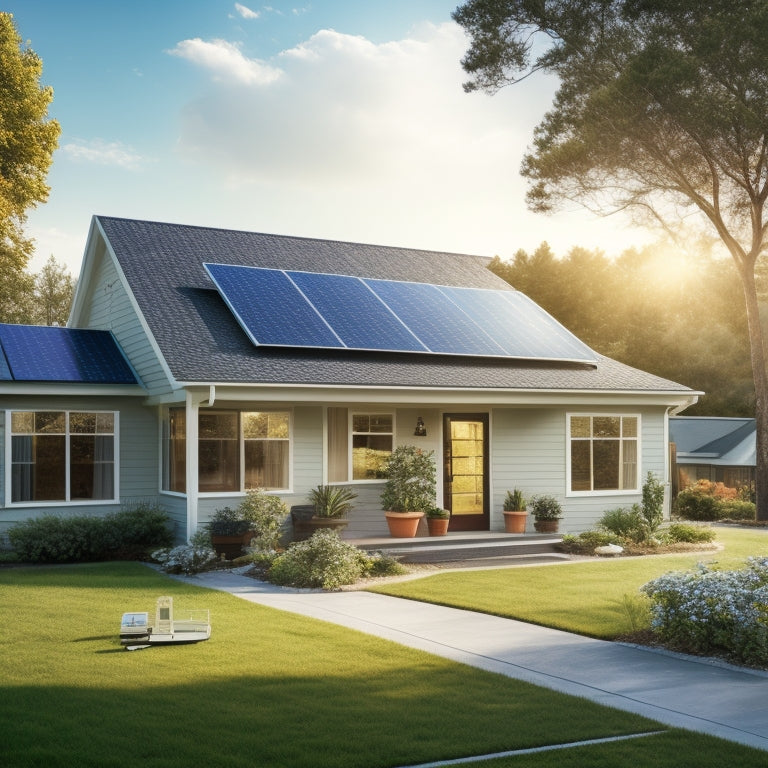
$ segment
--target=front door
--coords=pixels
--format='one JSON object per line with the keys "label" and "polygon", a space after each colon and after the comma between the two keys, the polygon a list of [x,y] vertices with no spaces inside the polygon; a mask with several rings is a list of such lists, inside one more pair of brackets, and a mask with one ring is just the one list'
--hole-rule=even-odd
{"label": "front door", "polygon": [[444,507],[452,512],[450,527],[451,531],[489,530],[488,481],[488,414],[445,414],[443,423],[444,457]]}

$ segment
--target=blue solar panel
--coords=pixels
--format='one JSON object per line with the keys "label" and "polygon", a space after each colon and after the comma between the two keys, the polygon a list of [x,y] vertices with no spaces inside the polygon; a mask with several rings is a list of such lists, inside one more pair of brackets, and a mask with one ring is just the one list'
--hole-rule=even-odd
{"label": "blue solar panel", "polygon": [[400,351],[428,351],[406,327],[365,284],[360,278],[337,275],[291,271],[287,273],[309,301],[325,319],[348,348],[358,349]]}
{"label": "blue solar panel", "polygon": [[214,264],[204,264],[224,300],[252,341],[257,345],[409,352],[471,356],[595,362],[595,354],[536,304],[518,291],[439,286],[431,284],[355,277],[339,275]]}
{"label": "blue solar panel", "polygon": [[528,297],[517,291],[493,291],[469,288],[440,286],[440,291],[458,306],[480,327],[500,344],[509,356],[534,359],[553,359],[594,360],[594,353]]}
{"label": "blue solar panel", "polygon": [[39,326],[22,326],[2,324],[0,328],[0,340],[11,376],[15,381],[52,381],[86,383],[123,384],[136,384],[136,379],[131,368],[110,332],[106,331]]}
{"label": "blue solar panel", "polygon": [[435,353],[488,356],[507,356],[506,351],[472,321],[454,304],[446,299],[437,286],[428,284],[366,279],[365,281],[413,332],[429,350]]}
{"label": "blue solar panel", "polygon": [[326,348],[343,347],[342,343],[319,314],[306,300],[284,271],[278,270],[215,264],[204,264],[220,293],[254,344],[299,347],[319,347]]}

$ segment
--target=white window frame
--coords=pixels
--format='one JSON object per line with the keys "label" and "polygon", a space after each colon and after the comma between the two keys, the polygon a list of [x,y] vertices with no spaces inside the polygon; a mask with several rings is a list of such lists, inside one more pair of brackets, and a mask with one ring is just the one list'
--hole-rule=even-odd
{"label": "white window frame", "polygon": [[[5,409],[5,439],[4,443],[5,453],[5,506],[14,508],[35,507],[93,506],[114,504],[120,501],[120,450],[119,411],[103,409],[68,408],[20,408]],[[13,501],[12,476],[12,439],[14,435],[12,431],[12,413],[37,413],[40,412],[65,413],[65,446],[64,461],[66,470],[65,481],[65,500],[45,500]],[[113,418],[113,451],[114,455],[113,468],[113,480],[114,496],[108,499],[71,499],[70,446],[70,413],[111,414]]]}
{"label": "white window frame", "polygon": [[[636,496],[641,493],[642,475],[642,419],[640,413],[592,412],[568,412],[565,419],[566,449],[566,497],[573,497]],[[619,441],[619,469],[621,469],[623,450],[622,441],[626,439],[634,439],[636,443],[636,487],[632,489],[586,490],[572,490],[572,452],[571,448],[572,440],[582,440],[586,438],[571,438],[571,421],[573,417],[606,418],[634,418],[637,422],[637,435],[633,438],[628,438],[621,436],[614,438],[597,438],[601,440],[612,439]],[[595,439],[592,426],[593,421],[590,421],[590,435],[588,439],[591,445]],[[590,463],[594,472],[594,462]],[[590,482],[594,486],[594,477]],[[621,479],[621,470],[618,475]]]}
{"label": "white window frame", "polygon": [[[372,484],[385,482],[384,478],[358,479],[353,479],[353,444],[355,435],[390,435],[392,439],[392,451],[394,451],[396,444],[396,420],[394,411],[378,409],[352,409],[350,408],[348,412],[348,454],[347,483],[362,484]],[[382,416],[386,415],[390,417],[392,421],[392,427],[391,432],[380,432],[376,433],[368,432],[353,432],[354,416]]]}

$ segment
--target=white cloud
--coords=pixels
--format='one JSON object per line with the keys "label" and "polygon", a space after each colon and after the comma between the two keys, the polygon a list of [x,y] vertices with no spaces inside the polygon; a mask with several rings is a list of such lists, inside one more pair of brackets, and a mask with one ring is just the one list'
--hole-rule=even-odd
{"label": "white cloud", "polygon": [[252,10],[249,8],[239,3],[235,3],[235,8],[239,15],[246,19],[257,19],[260,17],[260,13]]}
{"label": "white cloud", "polygon": [[265,85],[273,82],[281,76],[281,71],[257,59],[250,59],[243,55],[237,44],[218,39],[208,42],[198,38],[180,41],[174,49],[167,51],[172,55],[186,59],[211,72],[217,80],[229,83],[238,83],[246,85]]}
{"label": "white cloud", "polygon": [[134,170],[138,168],[144,163],[144,159],[135,149],[120,142],[108,142],[98,139],[87,142],[78,140],[63,145],[61,149],[66,155],[76,161],[109,166],[115,166],[129,170]]}

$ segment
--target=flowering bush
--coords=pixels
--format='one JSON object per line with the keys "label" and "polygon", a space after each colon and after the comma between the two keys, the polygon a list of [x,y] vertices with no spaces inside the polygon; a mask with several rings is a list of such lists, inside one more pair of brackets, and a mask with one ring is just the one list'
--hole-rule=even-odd
{"label": "flowering bush", "polygon": [[675,501],[675,511],[678,516],[689,520],[712,521],[727,519],[736,519],[740,520],[755,519],[755,509],[754,504],[741,498],[740,490],[727,487],[722,483],[715,483],[702,478],[694,485],[680,491]]}
{"label": "flowering bush", "polygon": [[207,570],[217,559],[215,551],[209,547],[190,543],[167,549],[162,549],[152,553],[152,558],[160,564],[164,571],[171,573],[177,573],[192,574]]}
{"label": "flowering bush", "polygon": [[692,653],[724,655],[745,664],[765,667],[768,663],[768,557],[748,559],[746,569],[735,571],[717,571],[700,564],[696,571],[668,573],[646,584],[641,589],[652,601],[652,627],[664,643],[674,648]]}
{"label": "flowering bush", "polygon": [[[336,532],[329,529],[320,529],[309,540],[292,543],[287,551],[276,558],[268,572],[269,580],[277,584],[308,588],[338,589],[342,585],[354,583],[363,576],[375,573],[381,574],[384,568],[386,558],[370,555],[349,543],[342,541]],[[390,567],[394,561],[388,558]]]}

